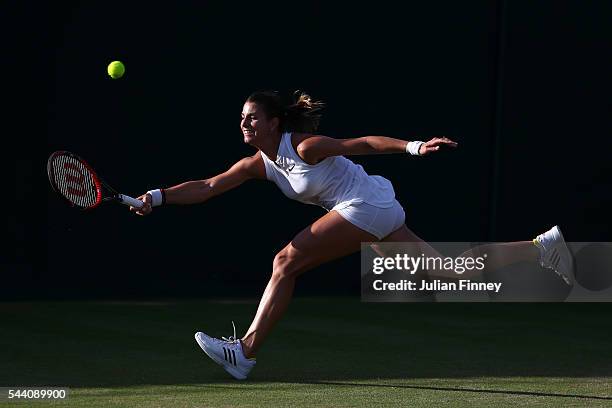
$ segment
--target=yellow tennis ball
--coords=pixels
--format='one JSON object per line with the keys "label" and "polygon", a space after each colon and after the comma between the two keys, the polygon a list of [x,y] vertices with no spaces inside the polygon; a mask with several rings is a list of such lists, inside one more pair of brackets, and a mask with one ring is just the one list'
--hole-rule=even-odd
{"label": "yellow tennis ball", "polygon": [[110,77],[114,79],[116,79],[120,78],[124,75],[125,71],[125,67],[123,63],[119,61],[112,61],[108,66],[107,71]]}

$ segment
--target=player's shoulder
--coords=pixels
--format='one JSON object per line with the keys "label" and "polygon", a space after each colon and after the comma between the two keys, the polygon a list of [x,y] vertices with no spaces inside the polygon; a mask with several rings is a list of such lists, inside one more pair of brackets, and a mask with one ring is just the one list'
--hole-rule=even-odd
{"label": "player's shoulder", "polygon": [[302,160],[309,164],[317,164],[322,159],[320,156],[321,151],[326,149],[329,144],[336,141],[336,140],[327,136],[308,133],[295,133],[292,138],[292,145]]}
{"label": "player's shoulder", "polygon": [[303,142],[309,139],[320,137],[321,136],[310,133],[299,133],[295,132],[291,134],[291,142],[295,150],[302,142]]}
{"label": "player's shoulder", "polygon": [[243,158],[240,162],[242,170],[246,172],[250,176],[254,178],[259,178],[266,179],[265,166],[259,149],[254,155]]}

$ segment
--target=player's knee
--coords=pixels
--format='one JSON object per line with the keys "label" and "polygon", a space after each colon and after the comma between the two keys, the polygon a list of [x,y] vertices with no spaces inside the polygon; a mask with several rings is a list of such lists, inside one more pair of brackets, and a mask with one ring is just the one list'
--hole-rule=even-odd
{"label": "player's knee", "polygon": [[287,250],[284,249],[277,253],[274,259],[273,264],[273,269],[272,274],[273,278],[281,279],[290,278],[294,278],[298,275],[298,271],[296,267],[296,263]]}

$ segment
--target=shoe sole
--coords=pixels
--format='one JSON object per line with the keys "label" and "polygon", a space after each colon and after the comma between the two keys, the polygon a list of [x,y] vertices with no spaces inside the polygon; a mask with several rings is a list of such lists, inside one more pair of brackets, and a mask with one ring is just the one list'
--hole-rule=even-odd
{"label": "shoe sole", "polygon": [[233,377],[238,380],[243,380],[247,378],[247,376],[239,372],[233,367],[226,365],[226,362],[220,359],[213,353],[209,353],[206,348],[205,344],[201,341],[198,335],[201,332],[195,333],[195,339],[198,344],[208,357],[211,358],[214,362],[223,367],[224,370],[229,373]]}

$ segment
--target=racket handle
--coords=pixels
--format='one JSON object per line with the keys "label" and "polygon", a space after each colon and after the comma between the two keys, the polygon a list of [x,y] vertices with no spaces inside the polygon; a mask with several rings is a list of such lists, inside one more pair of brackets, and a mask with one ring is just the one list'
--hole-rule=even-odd
{"label": "racket handle", "polygon": [[143,201],[136,199],[133,198],[129,196],[121,194],[118,194],[118,198],[120,203],[137,208],[139,208],[143,207],[144,203]]}

